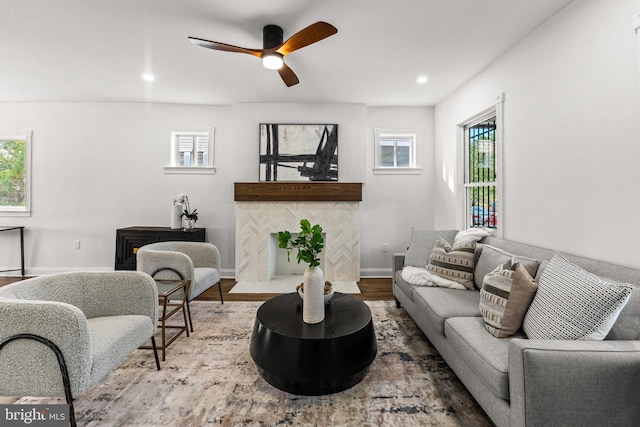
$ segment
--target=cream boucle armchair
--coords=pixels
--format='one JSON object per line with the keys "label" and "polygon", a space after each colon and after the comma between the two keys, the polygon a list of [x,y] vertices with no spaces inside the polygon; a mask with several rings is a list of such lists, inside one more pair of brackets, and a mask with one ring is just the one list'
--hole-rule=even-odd
{"label": "cream boucle armchair", "polygon": [[[144,272],[157,279],[181,279],[190,280],[189,291],[187,301],[187,309],[191,331],[194,331],[188,302],[191,301],[211,287],[218,285],[221,302],[224,304],[220,281],[221,262],[218,248],[211,243],[176,241],[168,241],[149,244],[140,248],[137,253],[137,270]],[[182,299],[182,293],[176,293],[173,298]]]}
{"label": "cream boucle armchair", "polygon": [[123,272],[71,272],[38,277],[14,283],[0,288],[0,396],[65,396],[70,407],[71,424],[75,425],[73,398],[81,395],[96,385],[134,351],[150,339],[154,348],[156,368],[160,368],[154,336],[157,318],[156,310],[158,302],[157,289],[151,277],[143,273],[127,271]]}

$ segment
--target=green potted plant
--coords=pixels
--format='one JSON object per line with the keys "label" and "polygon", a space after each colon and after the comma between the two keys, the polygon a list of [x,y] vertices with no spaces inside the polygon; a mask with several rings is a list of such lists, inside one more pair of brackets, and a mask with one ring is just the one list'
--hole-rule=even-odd
{"label": "green potted plant", "polygon": [[309,267],[316,267],[320,265],[319,255],[324,247],[324,240],[322,236],[322,227],[318,224],[311,226],[310,222],[305,218],[300,221],[301,230],[294,240],[290,231],[281,231],[277,233],[277,238],[279,243],[279,247],[287,250],[288,259],[290,262],[290,254],[293,249],[297,249],[297,262],[303,261],[309,264]]}
{"label": "green potted plant", "polygon": [[310,222],[306,219],[300,221],[300,230],[294,239],[290,231],[281,231],[277,233],[279,248],[286,249],[289,262],[292,249],[297,251],[297,262],[304,261],[309,265],[304,272],[303,309],[303,321],[310,324],[321,323],[324,319],[324,275],[320,267],[320,260],[319,255],[324,247],[324,239],[322,235],[322,227],[318,224],[311,226]]}

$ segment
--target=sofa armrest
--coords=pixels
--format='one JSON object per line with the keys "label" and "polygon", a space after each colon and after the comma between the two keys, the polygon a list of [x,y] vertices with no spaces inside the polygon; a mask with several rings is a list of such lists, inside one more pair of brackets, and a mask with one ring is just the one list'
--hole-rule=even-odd
{"label": "sofa armrest", "polygon": [[395,272],[403,269],[404,268],[404,264],[406,253],[393,253],[392,256],[392,275],[395,276]]}
{"label": "sofa armrest", "polygon": [[609,425],[636,425],[640,417],[640,348],[640,341],[569,341],[512,339],[509,349],[509,379],[512,426],[544,426],[577,425],[586,426]]}
{"label": "sofa armrest", "polygon": [[[52,342],[61,350],[68,369],[72,394],[76,396],[83,393],[89,386],[92,361],[89,333],[86,318],[81,310],[69,304],[57,302],[7,299],[0,298],[0,341],[19,334],[31,334],[43,337]],[[55,353],[42,343],[28,339],[18,339],[7,343],[0,351],[0,395],[9,396],[65,396],[61,374]]]}

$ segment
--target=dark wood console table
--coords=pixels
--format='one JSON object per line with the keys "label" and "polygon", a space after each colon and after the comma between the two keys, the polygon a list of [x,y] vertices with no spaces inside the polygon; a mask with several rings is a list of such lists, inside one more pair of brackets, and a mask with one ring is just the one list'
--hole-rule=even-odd
{"label": "dark wood console table", "polygon": [[24,248],[24,226],[0,226],[0,232],[8,231],[13,230],[19,230],[20,238],[21,263],[21,268],[2,270],[0,272],[16,271],[20,270],[22,276],[25,276]]}
{"label": "dark wood console table", "polygon": [[116,230],[116,243],[115,270],[136,270],[136,255],[139,248],[147,244],[166,241],[183,241],[206,242],[206,228],[195,228],[191,230],[179,229],[172,229],[168,227],[142,226],[134,226]]}

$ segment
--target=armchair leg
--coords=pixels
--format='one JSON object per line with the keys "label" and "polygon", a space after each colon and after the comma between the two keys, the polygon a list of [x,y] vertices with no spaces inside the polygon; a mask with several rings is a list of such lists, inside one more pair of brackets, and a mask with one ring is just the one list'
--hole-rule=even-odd
{"label": "armchair leg", "polygon": [[155,336],[151,336],[151,340],[154,354],[157,370],[161,370],[159,359],[158,352],[155,339]]}
{"label": "armchair leg", "polygon": [[71,427],[77,427],[75,416],[75,413],[73,403],[73,399],[68,372],[64,356],[56,344],[46,338],[32,334],[18,334],[7,338],[0,343],[0,350],[9,342],[20,339],[29,339],[37,341],[47,346],[53,351],[57,358],[62,378],[66,401],[69,406],[70,424]]}
{"label": "armchair leg", "polygon": [[187,299],[186,305],[188,318],[190,327],[190,331],[192,332],[194,331],[193,326],[192,320],[191,317],[191,313],[189,303],[189,302]]}
{"label": "armchair leg", "polygon": [[222,291],[221,286],[221,282],[220,280],[217,284],[219,288],[220,297],[221,301],[221,304],[224,304]]}

